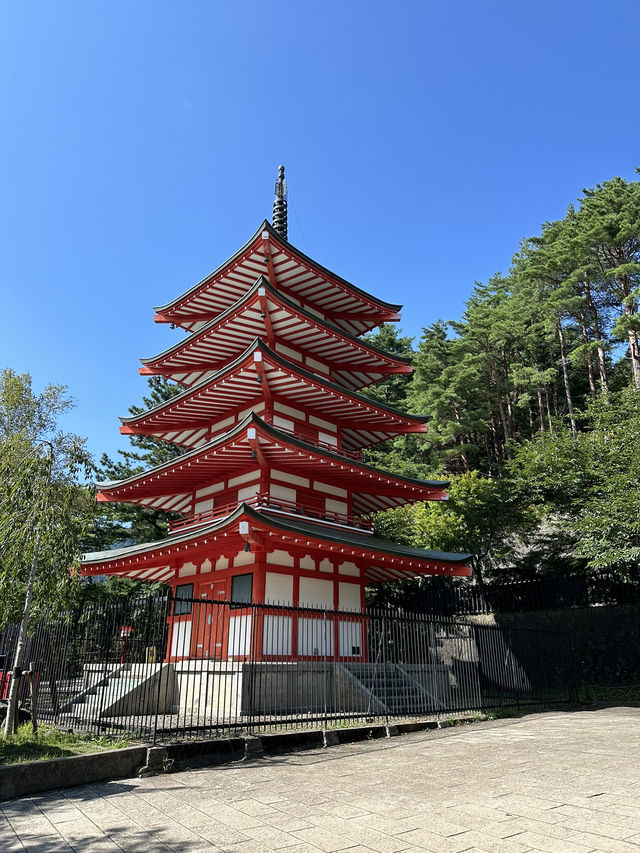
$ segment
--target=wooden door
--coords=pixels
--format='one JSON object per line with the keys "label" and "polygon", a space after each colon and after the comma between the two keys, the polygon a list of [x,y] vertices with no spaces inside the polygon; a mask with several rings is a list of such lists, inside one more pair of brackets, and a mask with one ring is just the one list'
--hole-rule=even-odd
{"label": "wooden door", "polygon": [[198,658],[222,660],[226,658],[229,622],[228,606],[219,602],[225,602],[227,585],[225,580],[217,580],[212,582],[200,584],[197,607],[198,613],[194,615],[195,627],[193,657]]}

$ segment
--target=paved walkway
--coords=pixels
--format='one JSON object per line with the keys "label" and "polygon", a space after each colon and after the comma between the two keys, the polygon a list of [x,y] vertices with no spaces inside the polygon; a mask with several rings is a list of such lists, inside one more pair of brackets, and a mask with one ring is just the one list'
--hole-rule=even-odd
{"label": "paved walkway", "polygon": [[395,853],[424,850],[447,853],[467,851],[574,853],[640,851],[640,708],[621,708],[569,713],[550,713],[349,745],[143,779],[93,785],[0,804],[0,852],[28,850],[40,853],[118,851],[225,851],[241,853],[341,851]]}

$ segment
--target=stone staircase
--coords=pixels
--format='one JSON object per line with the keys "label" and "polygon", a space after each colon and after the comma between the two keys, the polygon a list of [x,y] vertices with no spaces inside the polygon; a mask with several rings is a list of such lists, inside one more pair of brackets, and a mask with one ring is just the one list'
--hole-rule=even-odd
{"label": "stone staircase", "polygon": [[89,684],[61,708],[61,711],[86,719],[152,713],[158,705],[160,711],[164,711],[173,694],[173,668],[169,665],[121,664],[106,673],[85,673],[85,678],[89,680]]}
{"label": "stone staircase", "polygon": [[357,682],[361,689],[368,697],[368,709],[372,714],[387,713],[395,716],[431,713],[443,709],[443,700],[442,666],[422,667],[420,672],[416,673],[398,664],[345,663],[344,667],[351,679]]}

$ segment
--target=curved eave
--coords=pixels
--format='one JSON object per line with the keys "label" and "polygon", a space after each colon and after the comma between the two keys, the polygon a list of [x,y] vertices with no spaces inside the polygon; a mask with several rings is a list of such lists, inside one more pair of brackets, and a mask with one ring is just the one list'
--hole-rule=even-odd
{"label": "curved eave", "polygon": [[176,407],[233,374],[248,363],[252,354],[258,350],[281,369],[313,384],[352,401],[357,405],[372,411],[390,415],[416,425],[425,425],[429,419],[429,415],[414,415],[405,413],[353,391],[348,390],[318,374],[314,374],[292,361],[287,360],[279,355],[260,339],[256,338],[245,351],[226,366],[209,377],[203,379],[167,401],[162,402],[139,415],[120,418],[121,424],[131,426],[143,426],[147,420],[157,415],[170,412]]}
{"label": "curved eave", "polygon": [[[282,519],[273,520],[269,516],[269,524],[281,530],[285,530],[295,535],[304,534],[339,545],[358,546],[364,551],[370,551],[405,557],[409,559],[422,559],[458,565],[464,564],[470,560],[473,555],[465,553],[442,552],[397,544],[373,536],[335,527],[328,527],[301,520]],[[265,515],[245,504],[245,512],[257,522],[264,521]]]}
{"label": "curved eave", "polygon": [[303,262],[311,266],[317,270],[323,275],[334,280],[349,290],[353,291],[366,301],[371,303],[382,310],[392,312],[398,312],[404,307],[400,304],[388,303],[372,295],[331,271],[308,256],[292,244],[282,238],[282,236],[274,229],[272,225],[265,220],[265,225],[272,238],[294,254]]}
{"label": "curved eave", "polygon": [[[372,559],[386,562],[384,566],[374,566],[365,571],[365,579],[377,582],[424,574],[431,567],[441,567],[459,576],[469,576],[471,572],[467,564],[471,558],[470,554],[442,552],[401,545],[348,530],[340,530],[298,520],[294,521],[271,517],[242,503],[234,512],[225,518],[167,539],[101,552],[83,554],[81,573],[87,575],[115,572],[126,573],[127,564],[135,570],[137,566],[150,567],[147,576],[153,571],[153,567],[170,561],[181,552],[186,560],[190,550],[213,548],[216,534],[232,536],[241,544],[244,535],[240,533],[239,521],[248,521],[250,531],[257,531],[267,543],[273,536],[297,546],[327,545],[330,553],[335,547],[336,555],[355,556],[364,560]],[[398,567],[394,571],[394,562],[398,560]],[[419,563],[425,566],[421,572]],[[410,567],[400,570],[403,565]]]}
{"label": "curved eave", "polygon": [[428,489],[444,490],[450,485],[450,481],[434,481],[405,477],[352,460],[348,460],[336,453],[315,446],[279,430],[271,425],[266,423],[256,415],[252,415],[256,422],[260,425],[261,429],[281,444],[284,441],[293,447],[330,459],[346,467],[351,467],[385,477],[400,483]]}
{"label": "curved eave", "polygon": [[166,315],[169,319],[169,314],[191,297],[196,295],[209,284],[217,276],[221,275],[250,249],[260,239],[263,231],[268,231],[271,239],[298,258],[300,262],[312,268],[320,275],[335,282],[338,286],[357,295],[361,299],[380,311],[397,313],[402,309],[401,305],[389,303],[377,298],[334,273],[309,257],[283,238],[272,226],[268,221],[264,220],[252,237],[233,255],[217,268],[200,281],[174,299],[162,306],[158,306],[153,309],[159,314]]}
{"label": "curved eave", "polygon": [[161,306],[155,306],[153,310],[160,314],[165,314],[180,305],[180,303],[193,296],[201,289],[205,287],[214,278],[222,273],[239,258],[250,249],[252,245],[259,239],[262,232],[267,225],[267,221],[265,219],[257,230],[247,242],[229,258],[218,267],[190,288],[167,303]]}
{"label": "curved eave", "polygon": [[[448,487],[450,481],[431,481],[405,477],[352,460],[299,439],[266,423],[256,413],[251,413],[229,431],[204,445],[146,471],[120,481],[97,483],[100,499],[104,501],[118,501],[118,497],[109,497],[109,492],[121,491],[137,485],[141,487],[144,482],[163,475],[168,475],[185,466],[189,467],[191,462],[197,465],[199,457],[204,457],[210,452],[231,442],[242,434],[248,427],[253,426],[275,442],[293,450],[304,451],[309,457],[320,457],[339,465],[343,469],[349,469],[371,474],[398,484],[427,490],[442,491]],[[181,487],[176,487],[176,493],[181,491]]]}
{"label": "curved eave", "polygon": [[[161,363],[187,346],[206,338],[207,334],[225,321],[241,311],[258,293],[259,288],[265,288],[266,296],[271,298],[274,302],[279,302],[294,314],[300,314],[307,322],[320,327],[330,336],[339,336],[355,349],[376,356],[391,366],[402,368],[411,368],[411,359],[403,356],[392,356],[374,345],[352,335],[331,322],[316,315],[296,303],[272,286],[267,278],[261,274],[250,289],[238,300],[195,332],[153,357],[140,359],[141,363],[147,367],[160,367]],[[361,372],[367,372],[359,363],[356,368]],[[189,371],[188,363],[184,370]],[[374,367],[369,372],[376,372]]]}

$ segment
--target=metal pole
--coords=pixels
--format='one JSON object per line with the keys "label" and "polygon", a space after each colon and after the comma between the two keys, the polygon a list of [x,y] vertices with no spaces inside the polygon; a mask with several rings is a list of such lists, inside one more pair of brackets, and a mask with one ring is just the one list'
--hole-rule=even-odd
{"label": "metal pole", "polygon": [[30,664],[30,677],[29,675],[30,685],[31,711],[32,723],[32,730],[34,735],[36,735],[38,727],[37,720],[37,710],[38,688],[37,679],[36,662],[32,661]]}
{"label": "metal pole", "polygon": [[327,695],[327,618],[326,609],[323,612],[323,628],[324,632],[323,647],[323,658],[324,662],[323,667],[323,690],[324,712],[324,725],[325,731],[328,727],[328,718]]}
{"label": "metal pole", "polygon": [[389,725],[389,712],[387,690],[387,673],[386,650],[387,629],[386,624],[386,615],[383,613],[382,622],[382,636],[383,674],[384,695],[385,713],[386,724]]}

